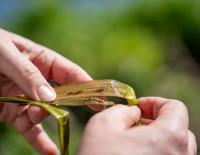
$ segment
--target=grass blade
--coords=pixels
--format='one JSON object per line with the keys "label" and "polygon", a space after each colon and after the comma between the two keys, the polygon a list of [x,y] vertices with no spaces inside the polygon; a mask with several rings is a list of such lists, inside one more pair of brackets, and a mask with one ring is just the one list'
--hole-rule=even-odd
{"label": "grass blade", "polygon": [[59,105],[74,106],[93,104],[113,105],[116,104],[110,101],[105,101],[97,97],[108,96],[112,96],[117,97],[124,98],[127,100],[128,104],[134,105],[138,105],[134,90],[129,86],[125,84],[118,81],[107,79],[104,80],[96,80],[76,83],[67,85],[59,86],[54,88],[57,94],[57,96],[56,100],[50,103],[39,102],[35,101],[28,100],[26,96],[25,95],[21,95],[15,96],[18,98],[12,98],[0,97],[0,102],[11,102],[21,104],[31,104],[36,105],[42,107],[55,117],[57,119],[59,134],[60,143],[62,155],[68,155],[69,149],[69,114],[70,113],[65,110],[60,108]]}
{"label": "grass blade", "polygon": [[0,97],[0,103],[7,102],[17,103],[20,104],[24,105],[26,104],[30,104],[39,106],[43,108],[51,114],[57,119],[58,128],[60,144],[62,155],[68,155],[69,149],[69,112],[63,109],[58,106],[54,105],[49,105],[51,104],[41,102],[33,101],[29,100],[19,99],[12,98]]}
{"label": "grass blade", "polygon": [[133,105],[137,105],[138,103],[133,89],[129,86],[123,83],[113,80],[108,79],[104,80],[97,80],[82,82],[77,83],[68,85],[59,86],[54,88],[57,94],[57,97],[55,101],[50,104],[66,105],[71,106],[81,105],[92,104],[96,104],[113,105],[114,103],[110,101],[105,101],[98,98],[96,97],[101,96],[110,96],[119,97],[127,99],[128,103]]}

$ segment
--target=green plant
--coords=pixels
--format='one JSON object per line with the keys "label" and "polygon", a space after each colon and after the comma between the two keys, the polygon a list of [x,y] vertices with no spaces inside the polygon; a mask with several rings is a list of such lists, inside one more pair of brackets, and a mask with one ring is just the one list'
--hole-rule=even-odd
{"label": "green plant", "polygon": [[39,106],[43,108],[51,114],[57,119],[59,134],[60,144],[62,155],[68,155],[69,149],[69,112],[59,107],[59,105],[74,106],[87,105],[91,104],[114,105],[115,103],[98,98],[99,95],[99,97],[106,96],[113,96],[118,97],[125,98],[129,104],[133,105],[137,105],[138,103],[133,89],[129,86],[120,82],[113,80],[92,80],[94,81],[81,82],[73,84],[56,87],[55,88],[56,94],[57,92],[57,96],[56,100],[51,103],[38,102],[36,101],[28,100],[25,95],[18,95],[17,98],[12,98],[0,97],[0,102],[10,102],[22,104],[22,105],[27,104],[31,104]]}

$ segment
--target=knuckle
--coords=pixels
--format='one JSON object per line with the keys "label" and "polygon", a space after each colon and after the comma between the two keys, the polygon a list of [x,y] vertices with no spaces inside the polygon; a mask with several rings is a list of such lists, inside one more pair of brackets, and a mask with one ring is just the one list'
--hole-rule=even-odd
{"label": "knuckle", "polygon": [[39,73],[39,69],[34,66],[33,66],[29,64],[25,63],[23,66],[23,76],[26,78],[33,77],[31,76],[35,75]]}
{"label": "knuckle", "polygon": [[188,144],[188,137],[186,133],[187,132],[176,132],[176,134],[173,134],[173,140],[177,142],[176,143],[179,147],[186,148]]}
{"label": "knuckle", "polygon": [[22,134],[25,133],[30,130],[33,126],[33,124],[28,120],[27,113],[25,112],[23,113],[19,116],[18,116],[13,124],[12,124],[15,129],[20,133]]}
{"label": "knuckle", "polygon": [[[166,129],[163,128],[159,130],[159,132],[164,135],[159,138],[159,148],[168,154],[185,154],[188,150],[188,133],[185,131],[178,131],[175,129],[170,128]],[[163,144],[165,144],[164,146],[163,148]]]}
{"label": "knuckle", "polygon": [[103,129],[101,130],[107,129],[108,131],[111,127],[110,125],[112,124],[113,120],[112,116],[108,116],[107,114],[103,113],[99,113],[90,118],[89,123],[88,121],[88,125],[89,129],[98,128]]}
{"label": "knuckle", "polygon": [[166,135],[168,135],[166,140],[167,140],[170,145],[171,143],[171,147],[175,149],[177,149],[177,148],[181,151],[182,149],[182,152],[185,152],[186,147],[187,149],[188,143],[188,136],[186,131],[179,131],[172,129],[171,130],[167,130],[169,131],[164,133],[166,133]]}
{"label": "knuckle", "polygon": [[180,111],[185,112],[183,113],[188,114],[188,111],[186,105],[182,102],[178,100],[171,100],[169,101],[175,108],[176,106],[176,110],[177,109]]}
{"label": "knuckle", "polygon": [[89,123],[93,125],[102,124],[107,124],[109,121],[109,117],[105,117],[107,116],[100,114],[102,113],[99,113],[95,115],[89,120]]}
{"label": "knuckle", "polygon": [[28,124],[29,125],[23,125],[23,126],[19,124],[17,127],[14,128],[21,134],[28,132],[32,127],[32,126]]}
{"label": "knuckle", "polygon": [[170,102],[175,105],[186,110],[187,110],[187,109],[184,103],[178,100],[173,100],[175,99],[172,100],[171,98]]}

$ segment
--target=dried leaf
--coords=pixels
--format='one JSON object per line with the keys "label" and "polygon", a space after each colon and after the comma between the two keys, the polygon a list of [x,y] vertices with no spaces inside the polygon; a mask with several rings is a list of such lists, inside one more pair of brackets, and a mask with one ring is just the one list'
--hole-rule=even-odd
{"label": "dried leaf", "polygon": [[54,88],[57,94],[57,96],[56,100],[50,103],[39,102],[30,100],[27,99],[25,95],[18,95],[17,98],[12,98],[0,97],[0,102],[11,102],[21,104],[33,104],[42,107],[55,117],[57,119],[61,149],[62,155],[68,155],[69,149],[69,112],[66,111],[59,107],[59,105],[74,106],[93,104],[113,105],[114,103],[110,101],[105,101],[97,97],[106,96],[113,96],[117,97],[124,98],[127,100],[128,104],[134,105],[138,104],[134,91],[131,87],[123,83],[113,80],[94,80],[92,81],[80,82],[78,83],[60,86]]}

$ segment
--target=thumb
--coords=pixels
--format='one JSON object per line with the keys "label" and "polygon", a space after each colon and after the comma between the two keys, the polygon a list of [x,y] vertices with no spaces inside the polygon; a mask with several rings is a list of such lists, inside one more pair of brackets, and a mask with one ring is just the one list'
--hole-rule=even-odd
{"label": "thumb", "polygon": [[94,126],[97,128],[108,128],[118,130],[122,130],[127,129],[133,126],[139,121],[141,112],[140,113],[140,109],[136,106],[129,106],[121,105],[117,105],[100,112],[91,118],[89,122],[90,126]]}
{"label": "thumb", "polygon": [[2,50],[0,59],[1,61],[0,67],[0,71],[8,77],[24,92],[26,96],[34,100],[41,101],[49,102],[52,101],[56,98],[56,94],[54,90],[48,83],[42,75],[37,67],[28,59],[20,52],[19,53],[18,49],[12,44]]}

